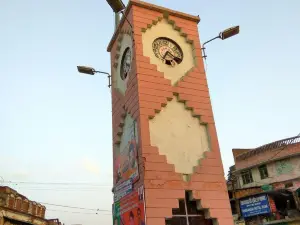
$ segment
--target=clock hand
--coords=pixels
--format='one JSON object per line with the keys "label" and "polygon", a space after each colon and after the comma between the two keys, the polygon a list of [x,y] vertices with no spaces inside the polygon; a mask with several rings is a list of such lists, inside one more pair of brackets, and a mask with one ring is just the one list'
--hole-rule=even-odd
{"label": "clock hand", "polygon": [[183,60],[178,57],[175,57],[172,53],[168,52],[169,54],[177,64],[178,64]]}
{"label": "clock hand", "polygon": [[182,61],[182,59],[178,57],[174,57],[173,60],[174,58],[174,62],[175,60],[177,64],[181,63]]}
{"label": "clock hand", "polygon": [[164,60],[165,58],[169,52],[170,55],[170,52],[168,51],[166,51],[163,57]]}

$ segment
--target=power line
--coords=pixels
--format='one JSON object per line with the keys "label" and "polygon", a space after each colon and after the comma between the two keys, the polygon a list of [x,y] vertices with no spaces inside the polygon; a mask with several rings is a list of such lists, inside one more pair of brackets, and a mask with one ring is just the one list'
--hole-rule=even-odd
{"label": "power line", "polygon": [[27,184],[32,185],[30,184],[39,185],[81,185],[101,187],[111,187],[111,185],[107,184],[94,183],[84,182],[32,182],[14,181],[4,181],[4,183],[17,184]]}
{"label": "power line", "polygon": [[71,206],[62,205],[49,203],[39,202],[40,204],[47,205],[62,207],[67,208],[77,209],[88,210],[92,211],[105,212],[111,212],[111,210],[97,209],[86,208]]}
{"label": "power line", "polygon": [[17,188],[21,190],[36,191],[66,191],[70,192],[74,191],[77,192],[75,191],[84,192],[97,192],[101,191],[101,187],[99,188],[75,188],[77,189],[71,188],[72,189],[68,188],[55,188],[47,187],[43,188],[37,187],[22,187],[18,186]]}
{"label": "power line", "polygon": [[71,206],[56,204],[44,202],[39,202],[40,204],[47,205],[55,206],[60,207],[69,208],[76,209],[87,210],[91,211],[104,212],[111,212],[111,210],[99,209],[86,208],[80,207]]}
{"label": "power line", "polygon": [[103,214],[98,214],[97,212],[95,213],[89,213],[79,212],[69,211],[59,210],[51,209],[47,209],[47,211],[61,212],[68,213],[77,214],[81,214],[96,215],[110,215],[111,217],[112,214],[105,213]]}
{"label": "power line", "polygon": [[44,186],[34,185],[24,185],[26,186],[20,185],[16,185],[9,183],[5,185],[15,188],[25,190],[55,190],[59,191],[60,190],[65,191],[63,190],[70,191],[100,191],[104,189],[111,189],[111,187],[95,186],[90,186],[92,187],[86,186],[54,186],[48,185]]}
{"label": "power line", "polygon": [[8,186],[14,189],[34,191],[70,191],[91,192],[107,190],[111,190],[111,186],[69,186],[71,185],[66,186],[62,185],[63,186],[55,185],[20,185],[12,183],[6,183],[2,185],[4,185]]}

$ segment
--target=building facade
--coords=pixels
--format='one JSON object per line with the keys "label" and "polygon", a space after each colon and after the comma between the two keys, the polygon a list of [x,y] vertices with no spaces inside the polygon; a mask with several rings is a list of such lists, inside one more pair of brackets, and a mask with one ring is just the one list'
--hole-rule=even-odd
{"label": "building facade", "polygon": [[[235,162],[235,173],[238,178],[238,188],[248,188],[252,187],[261,186],[265,184],[276,183],[290,180],[294,180],[300,177],[300,145],[299,143],[300,137],[293,137],[288,139],[282,140],[260,147],[256,149],[233,149],[233,153]],[[297,181],[294,181],[296,186],[298,185]]]}
{"label": "building facade", "polygon": [[16,191],[6,186],[0,186],[0,225],[20,225],[24,224],[24,225],[28,224],[35,225],[61,225],[58,219],[53,219],[49,220],[45,219],[46,207],[36,202],[30,200]]}
{"label": "building facade", "polygon": [[300,190],[300,136],[293,137],[273,142],[254,149],[232,149],[235,163],[230,172],[230,177],[228,181],[229,193],[231,200],[232,212],[247,221],[274,220],[300,216],[299,210],[300,206],[299,196]]}

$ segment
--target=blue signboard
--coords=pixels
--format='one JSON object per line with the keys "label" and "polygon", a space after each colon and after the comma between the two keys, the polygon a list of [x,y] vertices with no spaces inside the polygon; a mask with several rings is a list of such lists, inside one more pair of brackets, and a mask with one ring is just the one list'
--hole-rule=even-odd
{"label": "blue signboard", "polygon": [[242,214],[244,218],[253,216],[258,215],[265,214],[269,214],[271,211],[269,206],[268,197],[265,195],[261,195],[259,196],[251,197],[246,199],[240,200],[240,206]]}

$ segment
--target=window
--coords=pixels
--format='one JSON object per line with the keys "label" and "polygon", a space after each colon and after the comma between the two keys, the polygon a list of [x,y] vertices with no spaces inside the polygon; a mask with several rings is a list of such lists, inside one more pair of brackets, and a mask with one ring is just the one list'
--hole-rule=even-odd
{"label": "window", "polygon": [[179,208],[177,209],[173,209],[172,212],[173,216],[170,218],[166,219],[166,225],[211,225],[213,224],[211,219],[205,219],[203,211],[197,209],[197,205],[196,201],[190,201],[188,192],[186,192],[186,194],[185,199],[179,200]]}
{"label": "window", "polygon": [[253,178],[252,175],[251,170],[247,170],[245,171],[244,171],[241,173],[244,186],[246,184],[252,183],[253,182]]}
{"label": "window", "polygon": [[267,166],[265,165],[263,165],[258,168],[259,170],[260,175],[261,179],[265,179],[269,177],[268,174]]}

